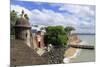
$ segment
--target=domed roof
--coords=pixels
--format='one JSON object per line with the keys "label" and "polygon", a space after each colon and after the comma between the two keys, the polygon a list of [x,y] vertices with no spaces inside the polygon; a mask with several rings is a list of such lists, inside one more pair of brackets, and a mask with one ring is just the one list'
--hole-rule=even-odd
{"label": "domed roof", "polygon": [[31,27],[28,20],[22,17],[20,18],[16,21],[15,27],[25,27],[28,28],[26,27],[30,28]]}
{"label": "domed roof", "polygon": [[24,10],[22,10],[22,13],[20,18],[18,19],[17,20],[14,27],[22,27],[27,28],[31,28],[30,24],[29,23],[28,19],[26,19],[24,14]]}

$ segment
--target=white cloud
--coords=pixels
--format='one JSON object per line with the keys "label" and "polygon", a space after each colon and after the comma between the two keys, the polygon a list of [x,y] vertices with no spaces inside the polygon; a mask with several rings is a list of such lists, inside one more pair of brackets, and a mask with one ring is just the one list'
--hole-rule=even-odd
{"label": "white cloud", "polygon": [[63,4],[65,5],[60,6],[59,10],[62,11],[67,11],[73,14],[78,16],[79,17],[84,17],[84,18],[88,16],[94,16],[95,15],[95,11],[94,8],[93,10],[94,6],[84,5],[69,5]]}
{"label": "white cloud", "polygon": [[39,9],[36,9],[32,10],[32,20],[31,20],[33,23],[47,25],[60,25],[67,26],[68,25],[75,26],[79,25],[79,22],[77,17],[71,16],[66,16],[60,13],[55,12],[51,10],[42,9],[42,11],[38,10]]}
{"label": "white cloud", "polygon": [[[36,9],[32,10],[32,12],[33,16],[32,14],[33,18],[32,20],[36,22],[35,23],[47,25],[58,25],[63,24],[64,21],[65,23],[65,19],[63,15],[59,13],[57,13],[51,10],[42,9],[42,11],[38,10],[39,9]],[[34,22],[33,21],[33,23],[34,23]]]}
{"label": "white cloud", "polygon": [[17,14],[21,14],[21,13],[23,9],[25,13],[28,14],[29,18],[32,14],[31,11],[30,11],[27,9],[19,5],[11,5],[11,10],[15,10],[15,11],[19,13]]}
{"label": "white cloud", "polygon": [[[94,32],[94,23],[95,21],[94,22],[95,18],[94,20],[95,13],[91,6],[87,7],[88,6],[73,5],[61,5],[59,9],[61,11],[68,11],[72,13],[73,14],[67,15],[65,15],[61,13],[53,11],[54,10],[46,9],[41,9],[43,10],[35,9],[31,10],[31,11],[21,6],[17,5],[11,5],[11,10],[13,10],[13,9],[17,11],[17,12],[21,12],[22,10],[23,9],[29,16],[31,24],[47,25],[61,25],[65,26],[69,25],[70,26],[74,26],[77,30],[75,31],[80,32]],[[84,28],[85,26],[86,28],[87,29],[82,29],[81,26]],[[92,30],[91,27],[92,27],[93,27]],[[87,28],[88,26],[89,28]],[[82,19],[79,19],[80,18]]]}
{"label": "white cloud", "polygon": [[90,23],[94,24],[95,16],[95,6],[85,5],[69,5],[63,4],[65,5],[60,6],[59,10],[62,11],[69,11],[67,12],[72,13],[71,16],[74,16],[79,19],[79,23],[81,23],[87,26],[88,25],[92,24]]}
{"label": "white cloud", "polygon": [[94,6],[92,5],[83,5],[71,4],[62,4],[56,3],[58,4],[49,4],[52,6],[59,6],[60,7],[59,10],[62,11],[66,11],[70,12],[74,14],[79,14],[81,11],[81,13],[84,12],[82,13],[86,12],[92,15],[95,15],[94,8]]}

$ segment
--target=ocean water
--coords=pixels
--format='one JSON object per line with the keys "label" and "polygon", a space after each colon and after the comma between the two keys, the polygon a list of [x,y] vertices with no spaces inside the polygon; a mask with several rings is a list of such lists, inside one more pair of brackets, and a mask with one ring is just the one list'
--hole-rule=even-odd
{"label": "ocean water", "polygon": [[[85,49],[81,49],[80,54],[77,55],[76,58],[71,59],[70,62],[73,63],[87,62],[94,62],[95,60],[95,49],[93,50]],[[78,35],[78,36],[81,40],[86,42],[87,43],[89,44],[87,45],[91,45],[95,46],[95,35]]]}
{"label": "ocean water", "polygon": [[78,36],[81,40],[86,42],[87,43],[89,44],[87,45],[94,45],[95,47],[95,35],[78,35]]}

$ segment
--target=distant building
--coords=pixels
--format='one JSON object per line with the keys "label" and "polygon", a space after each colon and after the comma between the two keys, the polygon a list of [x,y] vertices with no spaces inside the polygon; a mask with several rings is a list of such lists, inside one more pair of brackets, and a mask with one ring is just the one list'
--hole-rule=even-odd
{"label": "distant building", "polygon": [[36,43],[35,48],[43,48],[44,46],[44,34],[46,31],[45,32],[45,27],[41,25],[33,25],[32,28],[32,33],[34,40],[35,43],[36,41],[35,45]]}
{"label": "distant building", "polygon": [[32,32],[34,35],[39,31],[41,31],[41,35],[45,35],[43,34],[47,31],[45,31],[45,26],[41,25],[32,25]]}

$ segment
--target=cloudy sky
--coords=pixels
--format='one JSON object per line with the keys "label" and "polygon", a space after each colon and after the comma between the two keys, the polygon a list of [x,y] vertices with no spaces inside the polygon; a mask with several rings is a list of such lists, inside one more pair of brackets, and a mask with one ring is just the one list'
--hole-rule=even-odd
{"label": "cloudy sky", "polygon": [[76,32],[81,33],[94,33],[95,31],[95,6],[93,5],[83,5],[67,4],[55,3],[51,3],[35,2],[19,1],[15,0],[11,0],[11,10],[15,10],[16,11],[20,14],[22,10],[26,11],[24,12],[28,14],[30,20],[29,20],[31,24],[46,25],[46,26],[53,25],[63,25],[64,27],[67,26],[71,26],[75,27],[76,31]]}

